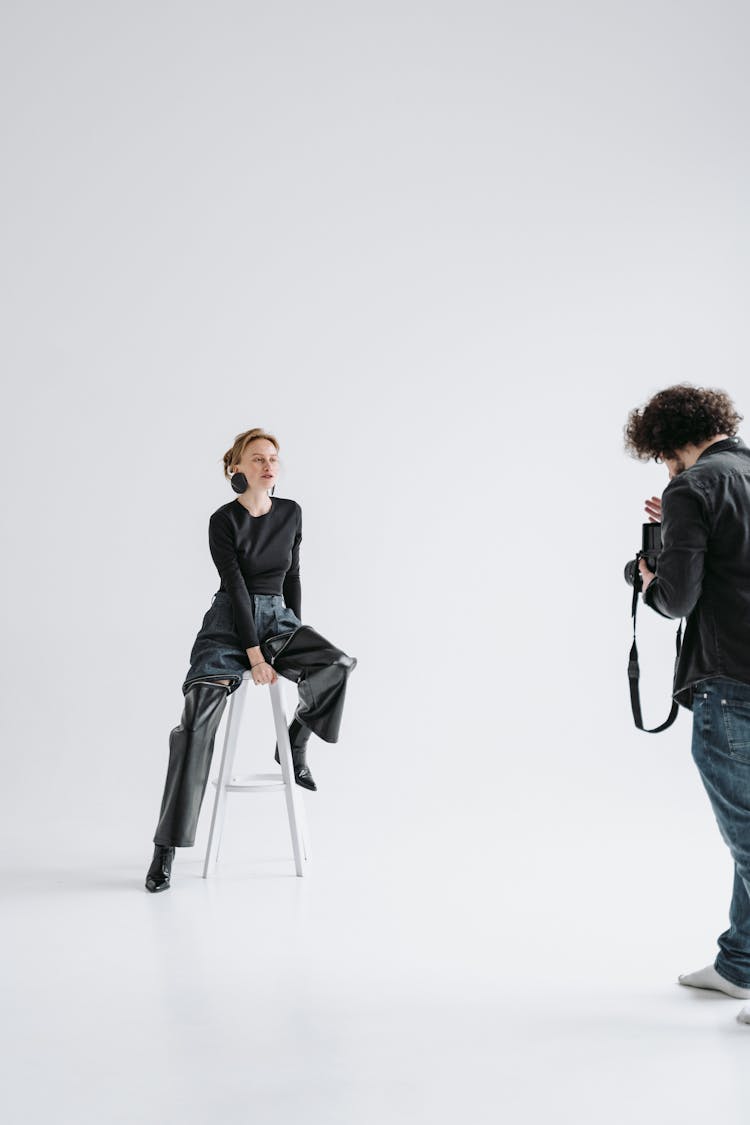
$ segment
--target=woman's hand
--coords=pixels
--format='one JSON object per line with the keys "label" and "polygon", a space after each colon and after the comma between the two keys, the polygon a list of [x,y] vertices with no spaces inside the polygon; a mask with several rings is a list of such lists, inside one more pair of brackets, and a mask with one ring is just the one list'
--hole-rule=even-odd
{"label": "woman's hand", "polygon": [[251,648],[245,649],[251,669],[251,675],[255,684],[268,684],[275,683],[278,677],[273,667],[264,660],[262,650],[260,646],[256,646]]}
{"label": "woman's hand", "polygon": [[255,684],[271,684],[276,682],[278,677],[273,667],[264,661],[251,665],[251,675]]}
{"label": "woman's hand", "polygon": [[661,498],[653,496],[645,502],[645,510],[651,522],[661,522]]}

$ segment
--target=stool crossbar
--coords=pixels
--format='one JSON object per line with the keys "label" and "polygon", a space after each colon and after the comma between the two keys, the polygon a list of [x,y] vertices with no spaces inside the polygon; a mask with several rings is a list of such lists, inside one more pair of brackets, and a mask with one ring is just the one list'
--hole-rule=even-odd
{"label": "stool crossbar", "polygon": [[296,875],[303,876],[310,850],[304,807],[295,779],[286,713],[284,706],[281,677],[268,686],[270,694],[280,759],[281,773],[264,773],[236,776],[232,772],[251,673],[246,671],[239,687],[230,695],[220,768],[217,779],[213,781],[216,791],[203,873],[204,879],[213,872],[218,859],[226,812],[226,803],[229,793],[262,793],[284,791],[293,851]]}

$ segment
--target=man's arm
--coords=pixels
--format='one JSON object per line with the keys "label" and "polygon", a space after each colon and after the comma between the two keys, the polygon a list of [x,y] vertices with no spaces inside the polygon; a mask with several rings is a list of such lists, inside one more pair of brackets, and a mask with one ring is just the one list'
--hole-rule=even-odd
{"label": "man's arm", "polygon": [[656,576],[642,594],[644,602],[663,616],[671,618],[687,617],[694,608],[701,594],[710,523],[705,501],[701,493],[680,474],[672,480],[663,493],[661,534],[662,548],[658,559]]}

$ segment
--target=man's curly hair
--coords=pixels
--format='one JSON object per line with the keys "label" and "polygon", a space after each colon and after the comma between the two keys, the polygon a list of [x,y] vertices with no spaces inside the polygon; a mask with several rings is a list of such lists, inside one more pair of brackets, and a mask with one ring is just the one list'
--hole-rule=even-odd
{"label": "man's curly hair", "polygon": [[630,411],[624,430],[626,451],[633,457],[641,460],[675,458],[676,451],[690,444],[697,445],[720,434],[735,436],[739,422],[744,418],[736,410],[729,396],[723,390],[695,387],[687,383],[682,383],[658,392],[643,406]]}

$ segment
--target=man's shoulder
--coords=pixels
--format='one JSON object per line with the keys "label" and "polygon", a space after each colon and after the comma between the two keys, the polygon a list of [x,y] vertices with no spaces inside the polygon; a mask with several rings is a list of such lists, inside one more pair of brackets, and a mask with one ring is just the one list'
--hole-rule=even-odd
{"label": "man's shoulder", "polygon": [[709,481],[696,478],[692,473],[692,469],[687,469],[670,480],[662,494],[662,519],[667,518],[683,520],[693,515],[704,518],[713,510],[712,494],[713,490]]}
{"label": "man's shoulder", "polygon": [[692,473],[692,469],[686,469],[671,479],[666,486],[662,494],[662,499],[686,494],[696,490],[696,486],[700,487],[700,481]]}
{"label": "man's shoulder", "polygon": [[731,477],[742,477],[750,484],[750,449],[744,443],[733,449],[721,450],[704,460],[700,459],[684,473],[679,475],[687,478],[687,483],[702,492],[710,492],[719,482]]}

